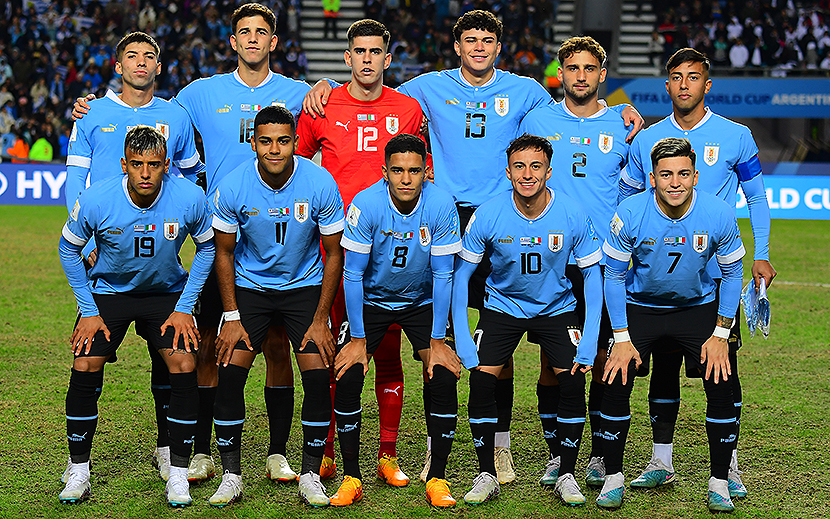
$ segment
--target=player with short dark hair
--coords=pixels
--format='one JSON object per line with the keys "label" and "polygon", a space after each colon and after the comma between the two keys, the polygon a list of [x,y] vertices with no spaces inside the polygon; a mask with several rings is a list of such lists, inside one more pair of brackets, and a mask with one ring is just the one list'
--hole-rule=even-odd
{"label": "player with short dark hair", "polygon": [[[711,469],[707,499],[711,511],[730,511],[734,510],[727,481],[731,454],[736,438],[736,416],[730,380],[732,375],[727,340],[737,309],[742,283],[742,258],[745,253],[733,209],[720,198],[696,189],[700,173],[695,168],[696,155],[688,139],[665,138],[658,141],[651,150],[650,190],[621,201],[610,224],[610,232],[603,248],[606,255],[605,298],[614,333],[614,343],[605,366],[604,378],[607,382],[602,407],[605,464],[608,472],[597,503],[604,508],[620,507],[624,492],[623,453],[631,418],[629,402],[637,367],[652,350],[681,348],[688,366],[696,366],[702,376],[707,399],[706,430],[709,441]],[[719,288],[706,267],[714,257],[721,272],[722,278]],[[653,376],[665,367],[655,365]]]}
{"label": "player with short dark hair", "polygon": [[[271,326],[281,320],[290,338],[301,374],[304,394],[302,410],[303,438],[303,463],[299,478],[300,496],[312,506],[326,506],[329,502],[318,475],[331,414],[327,366],[333,361],[334,343],[328,324],[328,316],[341,275],[343,263],[340,239],[344,225],[342,201],[332,176],[305,158],[295,157],[296,139],[293,113],[282,107],[266,107],[257,113],[251,146],[257,157],[243,163],[220,182],[213,197],[217,249],[216,272],[225,312],[217,341],[217,364],[219,368],[219,386],[214,413],[215,433],[224,471],[222,482],[210,500],[211,505],[223,507],[242,497],[241,460],[241,436],[245,417],[244,388],[250,368]],[[320,241],[328,259],[322,264]]]}
{"label": "player with short dark hair", "polygon": [[[616,206],[616,198],[621,170],[627,165],[629,147],[624,138],[628,131],[617,113],[609,109],[605,101],[598,98],[598,88],[605,79],[606,52],[601,45],[589,36],[577,36],[565,40],[559,50],[560,67],[558,72],[565,94],[563,102],[544,106],[530,111],[522,120],[519,131],[547,137],[558,160],[551,164],[553,170],[549,184],[555,190],[578,200],[593,222],[609,222]],[[590,459],[586,471],[586,483],[590,486],[602,486],[605,474],[602,456],[601,420],[599,416],[603,390],[602,371],[612,335],[607,309],[603,309],[588,403],[592,439]],[[540,483],[547,486],[554,486],[558,480],[560,438],[557,434],[557,413],[559,390],[556,378],[543,357],[537,392],[539,414],[550,457]],[[577,304],[576,311],[582,323],[585,313],[585,302],[581,291],[582,275],[572,258],[565,272],[573,286]],[[608,230],[602,225],[594,230],[600,241],[604,241]],[[605,257],[599,263],[604,269]]]}
{"label": "player with short dark hair", "polygon": [[427,498],[433,506],[444,507],[455,505],[446,481],[445,468],[452,444],[457,420],[456,380],[460,375],[461,366],[454,352],[444,341],[449,312],[454,254],[462,249],[456,209],[452,197],[427,181],[426,146],[422,139],[410,134],[398,134],[386,144],[382,179],[357,195],[348,210],[347,223],[341,243],[346,250],[344,286],[348,320],[345,335],[339,342],[335,366],[338,379],[334,407],[344,466],[345,480],[331,500],[332,505],[350,505],[362,498],[363,488],[358,460],[361,424],[360,396],[369,359],[377,349],[389,327],[395,323],[403,328],[413,346],[414,359],[421,361],[428,378],[431,413],[426,418],[433,444],[433,458],[427,485]]}
{"label": "player with short dark hair", "polygon": [[[705,55],[694,49],[686,48],[678,51],[668,59],[666,88],[673,105],[673,113],[640,133],[632,144],[630,162],[620,181],[620,199],[644,189],[650,163],[649,154],[654,143],[667,136],[688,139],[698,154],[700,175],[698,190],[717,195],[734,208],[736,193],[739,185],[746,196],[755,244],[752,274],[757,289],[762,281],[769,287],[777,273],[769,261],[770,214],[756,143],[747,127],[713,113],[705,104],[705,97],[712,85],[709,75],[709,62]],[[674,429],[680,405],[680,386],[678,374],[683,358],[680,351],[668,352],[661,348],[654,354],[655,373],[651,376],[649,394],[649,414],[652,418],[653,452],[651,460],[641,476],[631,482],[634,488],[649,488],[673,482],[675,475],[672,459]],[[730,378],[739,432],[742,404],[742,395],[737,362],[737,351],[741,345],[739,318],[735,318],[729,341],[732,374]],[[744,497],[747,491],[741,479],[737,461],[737,440],[729,471],[730,496]],[[713,259],[709,266],[709,273],[716,280],[720,279],[720,271]],[[687,377],[699,377],[696,365],[687,365]],[[644,359],[643,375],[648,372],[648,359]],[[656,364],[665,365],[663,369],[656,369]]]}
{"label": "player with short dark hair", "polygon": [[[469,421],[478,459],[480,473],[464,499],[469,504],[483,503],[499,494],[499,483],[496,479],[493,446],[497,421],[496,382],[500,371],[512,355],[525,331],[536,336],[559,383],[561,397],[557,410],[557,428],[562,442],[560,452],[561,464],[555,490],[565,503],[573,506],[583,504],[585,500],[573,475],[585,420],[584,373],[590,370],[595,357],[602,302],[602,286],[599,261],[602,257],[590,219],[573,199],[547,186],[551,173],[550,160],[553,152],[550,143],[543,137],[525,134],[511,142],[507,149],[508,159],[507,176],[514,187],[479,207],[471,218],[456,265],[451,314],[457,326],[457,351],[465,367],[471,370],[470,378]],[[467,281],[485,254],[490,256],[493,271],[487,279],[485,303],[475,333],[477,344],[462,324],[467,320]],[[575,312],[576,302],[565,272],[571,254],[583,273],[586,308],[584,336]]]}
{"label": "player with short dark hair", "polygon": [[[214,248],[209,209],[202,191],[192,183],[166,174],[170,163],[164,136],[152,127],[138,126],[126,133],[121,177],[111,176],[93,185],[76,200],[62,233],[59,248],[61,263],[78,302],[79,316],[70,341],[75,358],[66,399],[67,436],[71,460],[65,487],[59,496],[60,502],[71,503],[86,499],[90,493],[89,458],[98,419],[97,401],[102,387],[104,364],[114,356],[133,320],[152,348],[157,349],[168,368],[171,391],[166,416],[171,465],[165,492],[170,506],[185,506],[191,503],[187,478],[187,468],[195,426],[198,396],[193,349],[198,347],[199,335],[191,312],[212,265]],[[178,262],[178,252],[189,233],[197,245],[190,277]],[[99,248],[98,262],[87,272],[83,267],[81,250],[94,237]]]}

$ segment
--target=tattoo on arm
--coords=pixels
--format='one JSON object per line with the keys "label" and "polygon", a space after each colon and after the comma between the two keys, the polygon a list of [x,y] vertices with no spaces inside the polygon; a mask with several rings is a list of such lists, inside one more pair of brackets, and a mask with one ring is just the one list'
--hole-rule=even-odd
{"label": "tattoo on arm", "polygon": [[716,326],[723,327],[729,329],[733,326],[734,318],[727,318],[720,315],[718,315],[716,322]]}

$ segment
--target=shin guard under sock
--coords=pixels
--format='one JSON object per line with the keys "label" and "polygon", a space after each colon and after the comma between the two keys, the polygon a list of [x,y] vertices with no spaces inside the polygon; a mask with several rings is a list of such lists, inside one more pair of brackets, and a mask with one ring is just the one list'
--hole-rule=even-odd
{"label": "shin guard under sock", "polygon": [[153,397],[157,424],[157,436],[156,443],[157,447],[169,446],[168,422],[167,418],[168,414],[168,408],[171,395],[171,387],[168,368],[163,360],[159,351],[148,345],[148,349],[150,353],[151,363],[151,392]]}
{"label": "shin guard under sock", "polygon": [[606,385],[601,408],[603,442],[603,456],[607,474],[614,474],[622,471],[623,463],[623,454],[631,419],[630,410],[630,397],[634,382],[634,376],[636,372],[634,361],[630,361],[628,368],[627,384],[623,385],[621,374],[617,373],[613,383]]}
{"label": "shin guard under sock", "polygon": [[605,386],[603,383],[591,380],[590,385],[588,403],[588,411],[591,433],[591,450],[590,457],[602,457],[602,446],[603,442],[601,429],[602,421],[600,414],[601,407]]}
{"label": "shin guard under sock", "polygon": [[680,404],[680,385],[679,374],[682,361],[682,352],[662,352],[653,356],[653,367],[650,378],[649,395],[649,413],[652,430],[653,444],[672,444],[674,431]]}
{"label": "shin guard under sock", "polygon": [[[495,398],[495,391],[497,383],[497,376],[478,370],[473,370],[470,375],[470,388],[468,410],[470,427],[479,464],[479,471],[496,475],[494,456],[494,444],[498,418],[498,413]],[[434,445],[437,438],[433,438]]]}
{"label": "shin guard under sock", "polygon": [[311,369],[301,373],[304,394],[301,415],[303,431],[303,457],[301,473],[313,472],[318,474],[325,450],[326,439],[331,421],[332,411],[332,405],[329,381],[329,369]]}
{"label": "shin guard under sock", "polygon": [[235,474],[241,474],[241,468],[239,464],[241,444],[241,436],[245,419],[244,387],[248,377],[249,369],[230,364],[226,366],[220,366],[218,372],[220,390],[216,397],[214,409],[214,422],[217,447],[221,456],[223,469]]}
{"label": "shin guard under sock", "polygon": [[585,421],[585,381],[584,374],[580,371],[573,375],[568,371],[564,371],[556,375],[560,389],[560,400],[557,419],[560,442],[560,475],[574,472]]}
{"label": "shin guard under sock", "polygon": [[559,457],[560,449],[557,428],[557,416],[560,399],[560,390],[559,385],[548,386],[537,383],[537,405],[539,416],[542,426],[544,439],[547,444],[551,458]]}
{"label": "shin guard under sock", "polygon": [[514,398],[514,378],[500,379],[496,381],[495,397],[498,414],[498,421],[496,431],[498,433],[509,433],[512,419],[512,414]]}
{"label": "shin guard under sock", "polygon": [[72,369],[65,403],[66,417],[66,428],[70,454],[73,463],[83,463],[89,461],[92,442],[98,422],[98,409],[97,402],[103,382],[103,371],[91,372],[83,372]]}
{"label": "shin guard under sock", "polygon": [[336,419],[337,430],[343,464],[343,474],[362,480],[359,464],[359,450],[362,412],[360,398],[364,381],[363,364],[356,364],[349,368],[338,381],[333,408]]}
{"label": "shin guard under sock", "polygon": [[213,429],[213,417],[214,407],[217,391],[217,387],[205,386],[199,386],[197,390],[199,397],[199,402],[197,419],[197,423],[194,442],[194,454],[203,454],[210,455],[211,452],[210,441]]}
{"label": "shin guard under sock", "polygon": [[429,383],[431,387],[431,412],[427,417],[432,437],[432,458],[427,481],[433,478],[446,479],[446,467],[449,454],[450,454],[457,424],[457,410],[458,406],[457,393],[457,380],[453,374],[442,365],[438,365],[433,368],[433,376]]}
{"label": "shin guard under sock", "polygon": [[706,427],[710,452],[711,476],[725,480],[728,476],[728,471],[736,438],[735,409],[731,385],[721,383],[715,384],[713,375],[708,381],[704,380],[704,387],[707,396]]}
{"label": "shin guard under sock", "polygon": [[401,418],[404,390],[401,357],[401,330],[390,330],[385,335],[372,358],[375,364],[375,390],[378,407],[380,434],[380,443],[378,453],[378,460],[385,454],[393,457],[397,457],[396,446]]}
{"label": "shin guard under sock", "polygon": [[168,425],[169,442],[171,457],[175,456],[185,460],[185,468],[190,455],[194,439],[197,421],[198,403],[197,377],[196,371],[187,373],[179,373],[169,374],[171,389],[170,402],[166,418]]}
{"label": "shin guard under sock", "polygon": [[294,386],[279,386],[277,387],[265,387],[264,392],[266,407],[269,423],[269,444],[268,455],[279,454],[286,456],[286,446],[289,436],[292,423],[294,408]]}

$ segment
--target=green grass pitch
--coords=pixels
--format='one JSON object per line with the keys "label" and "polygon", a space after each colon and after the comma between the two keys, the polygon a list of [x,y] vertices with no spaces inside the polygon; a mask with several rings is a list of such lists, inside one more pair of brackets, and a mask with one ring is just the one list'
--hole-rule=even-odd
{"label": "green grass pitch", "polygon": [[[66,462],[64,402],[72,359],[67,342],[75,316],[75,302],[57,260],[57,241],[66,213],[63,207],[4,207],[0,209],[0,392],[0,517],[74,517],[78,518],[169,517],[222,517],[245,518],[296,517],[422,517],[440,515],[466,517],[604,517],[609,518],[710,517],[705,502],[709,458],[703,422],[705,403],[700,381],[683,379],[681,412],[675,439],[675,465],[679,481],[667,488],[643,492],[627,490],[623,509],[613,512],[600,511],[593,502],[599,492],[583,487],[589,503],[577,509],[567,508],[536,484],[547,458],[534,402],[539,349],[523,342],[516,354],[516,390],[512,435],[518,482],[503,487],[500,499],[475,509],[461,504],[449,511],[430,510],[425,501],[423,484],[416,480],[423,464],[425,428],[422,412],[420,371],[404,344],[405,398],[399,445],[402,467],[416,482],[403,490],[384,486],[373,477],[378,425],[371,369],[364,392],[364,430],[361,449],[365,496],[361,503],[348,509],[314,511],[299,504],[295,484],[277,486],[264,478],[264,463],[267,446],[267,421],[262,393],[264,379],[263,360],[257,361],[246,388],[247,414],[243,451],[245,500],[224,510],[212,510],[206,501],[218,485],[217,479],[192,489],[194,505],[184,510],[168,510],[163,493],[164,486],[150,462],[155,434],[146,347],[133,335],[120,347],[118,363],[107,366],[93,453],[92,499],[78,506],[59,505],[57,497],[62,487],[58,480]],[[825,463],[830,445],[830,312],[827,301],[830,296],[830,222],[774,221],[772,231],[772,258],[779,275],[771,290],[773,328],[770,340],[746,338],[740,357],[744,402],[739,456],[750,496],[737,502],[736,517],[830,517],[830,478]],[[460,421],[448,473],[454,495],[460,502],[476,472],[475,456],[466,419],[467,374],[459,382]],[[647,379],[638,379],[632,399],[633,422],[626,451],[626,481],[638,476],[651,453],[646,401]],[[288,458],[296,469],[300,461],[299,388]],[[577,468],[581,475],[587,462],[589,434],[587,426]],[[751,242],[748,221],[740,221],[747,242]],[[333,494],[336,483],[326,485]]]}

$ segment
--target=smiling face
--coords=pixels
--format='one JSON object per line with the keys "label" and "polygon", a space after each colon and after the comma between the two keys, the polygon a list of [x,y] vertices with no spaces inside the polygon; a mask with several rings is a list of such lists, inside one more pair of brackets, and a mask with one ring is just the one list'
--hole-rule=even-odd
{"label": "smiling face", "polygon": [[492,72],[496,60],[501,50],[501,45],[498,41],[495,33],[478,29],[470,29],[463,32],[454,45],[456,53],[461,59],[462,71],[475,77],[484,77]]}
{"label": "smiling face", "polygon": [[356,36],[350,46],[349,50],[345,51],[344,58],[346,63],[352,70],[352,80],[365,87],[369,87],[377,83],[382,82],[384,70],[388,68],[391,62],[391,54],[386,53],[386,47],[381,36]]}
{"label": "smiling face", "polygon": [[709,92],[712,83],[709,79],[702,63],[690,61],[681,64],[671,70],[665,86],[670,97],[675,111],[685,115],[698,110],[704,110],[703,102],[705,94]]}
{"label": "smiling face", "polygon": [[121,159],[122,171],[127,175],[128,191],[133,202],[140,207],[147,207],[155,200],[162,183],[163,176],[167,173],[169,166],[169,160],[163,150],[156,151],[150,150],[143,153],[137,153],[128,148],[125,152],[125,157]]}
{"label": "smiling face", "polygon": [[605,80],[606,70],[592,53],[587,51],[575,52],[562,63],[558,71],[558,77],[562,83],[566,96],[573,101],[581,104],[596,97],[599,85]]}
{"label": "smiling face", "polygon": [[161,65],[155,50],[149,43],[143,42],[133,42],[126,46],[119,61],[115,65],[115,71],[122,76],[122,82],[132,88],[138,90],[145,90],[153,86],[155,78],[161,71]]}
{"label": "smiling face", "polygon": [[269,53],[275,49],[277,44],[277,36],[273,34],[269,25],[263,17],[256,15],[239,19],[234,30],[234,34],[230,36],[230,43],[237,53],[240,61],[251,67],[258,65],[269,59]]}
{"label": "smiling face", "polygon": [[297,142],[297,137],[289,124],[283,124],[269,123],[256,126],[254,136],[252,140],[252,149],[256,153],[258,170],[264,181],[274,189],[279,189],[288,179],[293,171],[293,158]]}
{"label": "smiling face", "polygon": [[383,177],[388,182],[390,195],[397,209],[403,214],[408,214],[415,208],[423,187],[423,183],[427,173],[424,160],[420,154],[411,152],[393,153],[382,167]]}
{"label": "smiling face", "polygon": [[658,161],[650,175],[651,186],[655,188],[658,205],[665,214],[673,218],[680,218],[687,210],[691,203],[693,190],[698,181],[698,174],[690,157],[680,156],[662,158]]}
{"label": "smiling face", "polygon": [[508,159],[507,176],[512,183],[514,195],[527,201],[543,193],[546,187],[546,181],[550,178],[551,172],[550,161],[541,149],[530,148],[513,152]]}

